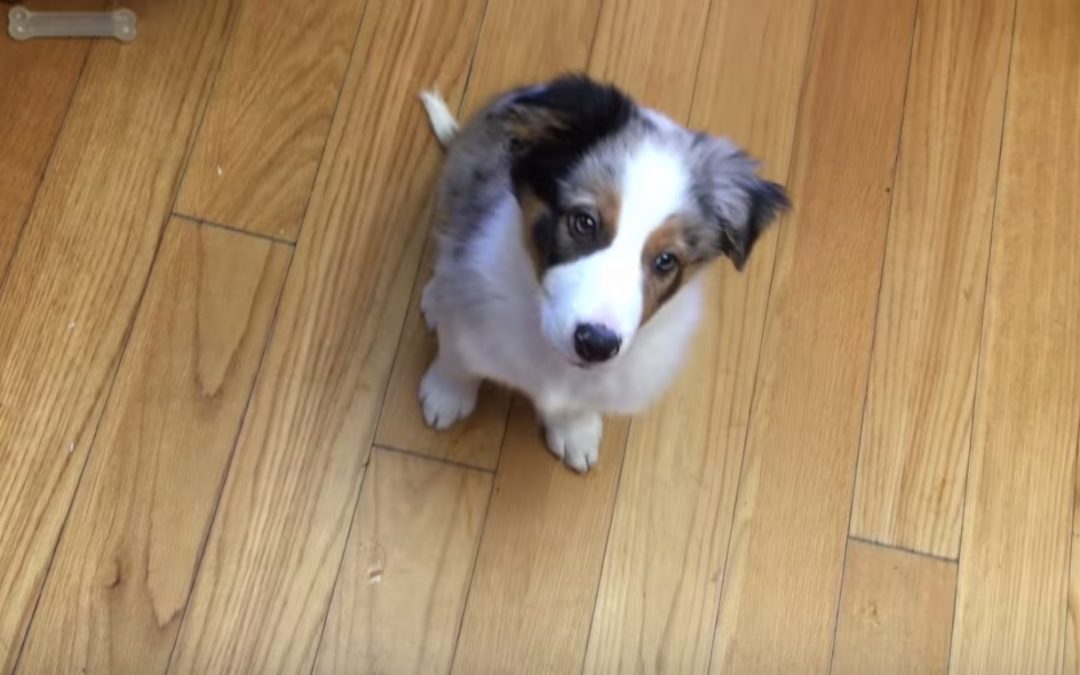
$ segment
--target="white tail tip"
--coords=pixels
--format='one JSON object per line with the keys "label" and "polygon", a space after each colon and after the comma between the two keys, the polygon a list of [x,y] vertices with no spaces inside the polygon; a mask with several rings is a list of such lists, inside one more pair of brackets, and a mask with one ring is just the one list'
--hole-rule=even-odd
{"label": "white tail tip", "polygon": [[456,137],[459,129],[458,123],[442,96],[436,90],[428,90],[420,93],[420,99],[428,115],[432,129],[441,144],[445,147]]}

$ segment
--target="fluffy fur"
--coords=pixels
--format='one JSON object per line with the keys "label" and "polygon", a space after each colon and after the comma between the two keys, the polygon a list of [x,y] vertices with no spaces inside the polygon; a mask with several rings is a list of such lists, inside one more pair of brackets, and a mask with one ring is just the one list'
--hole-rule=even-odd
{"label": "fluffy fur", "polygon": [[756,163],[725,140],[689,131],[655,111],[639,106],[617,89],[579,76],[567,76],[545,84],[516,90],[493,101],[461,131],[445,103],[430,91],[421,95],[434,129],[449,152],[438,192],[436,229],[440,248],[434,276],[423,292],[422,308],[429,326],[438,332],[438,355],[419,386],[424,416],[429,424],[444,429],[473,411],[480,382],[485,378],[529,395],[541,417],[549,449],[574,470],[585,471],[597,462],[604,413],[631,414],[643,409],[667,387],[679,369],[699,319],[703,297],[700,269],[715,257],[726,256],[741,269],[760,233],[788,203],[782,188],[755,175]]}

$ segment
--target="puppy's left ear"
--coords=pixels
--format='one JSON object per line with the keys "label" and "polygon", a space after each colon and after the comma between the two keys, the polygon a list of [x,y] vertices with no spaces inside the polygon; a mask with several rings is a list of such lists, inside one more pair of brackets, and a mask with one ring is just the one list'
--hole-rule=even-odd
{"label": "puppy's left ear", "polygon": [[741,217],[734,213],[720,218],[720,251],[732,260],[738,271],[744,268],[753,247],[762,232],[785,211],[790,208],[791,204],[784,187],[778,184],[754,176],[736,189],[744,191],[746,208]]}
{"label": "puppy's left ear", "polygon": [[759,236],[782,212],[791,206],[784,187],[760,177],[757,173],[758,163],[727,140],[698,132],[692,139],[691,154],[694,164],[694,192],[706,218],[712,227],[712,253],[728,256],[739,271],[743,269]]}

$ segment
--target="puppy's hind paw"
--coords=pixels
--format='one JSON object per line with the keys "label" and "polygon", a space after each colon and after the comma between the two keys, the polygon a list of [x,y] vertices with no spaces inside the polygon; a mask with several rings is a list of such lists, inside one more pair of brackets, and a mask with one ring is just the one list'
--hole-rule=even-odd
{"label": "puppy's hind paw", "polygon": [[549,450],[569,467],[580,473],[584,473],[597,464],[603,428],[601,417],[597,414],[589,414],[569,420],[546,424],[546,439]]}
{"label": "puppy's hind paw", "polygon": [[453,379],[445,376],[433,366],[422,379],[419,393],[424,419],[429,426],[438,429],[445,429],[472,413],[476,406],[479,386],[479,380],[463,379]]}

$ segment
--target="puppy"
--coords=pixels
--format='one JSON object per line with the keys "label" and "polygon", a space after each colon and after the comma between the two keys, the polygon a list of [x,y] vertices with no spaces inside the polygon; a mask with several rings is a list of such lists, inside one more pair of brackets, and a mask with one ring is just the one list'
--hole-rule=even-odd
{"label": "puppy", "polygon": [[422,293],[422,310],[429,327],[438,333],[438,354],[419,386],[424,419],[435,428],[446,428],[474,411],[480,381],[487,379],[529,395],[540,415],[550,451],[580,473],[598,461],[603,413],[632,414],[651,403],[669,384],[679,369],[701,313],[703,266],[722,255],[742,269],[761,231],[789,204],[784,189],[755,175],[756,163],[726,140],[687,130],[656,111],[638,105],[619,89],[571,74],[542,85],[519,89],[495,99],[462,129],[437,93],[421,94],[434,131],[449,152],[438,189],[435,227],[439,248],[434,274]]}

